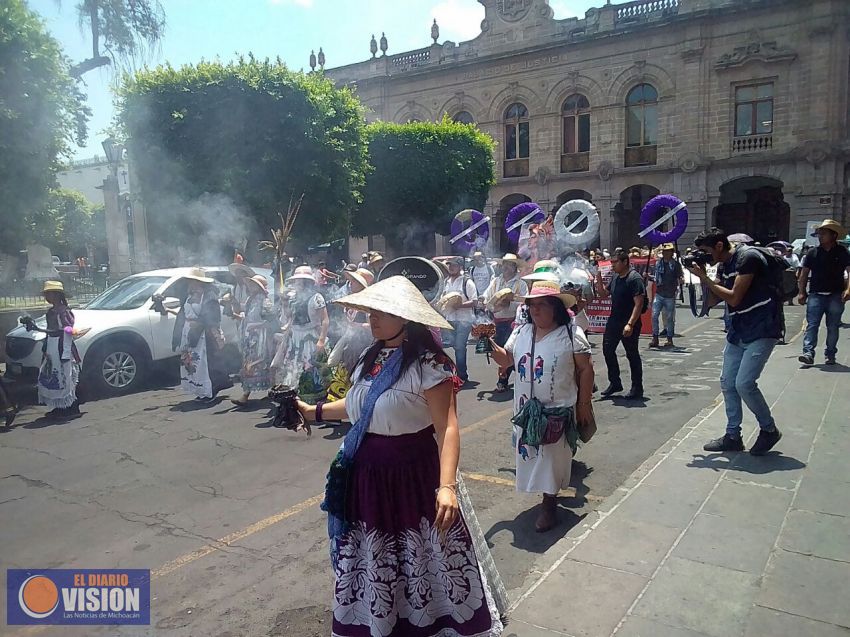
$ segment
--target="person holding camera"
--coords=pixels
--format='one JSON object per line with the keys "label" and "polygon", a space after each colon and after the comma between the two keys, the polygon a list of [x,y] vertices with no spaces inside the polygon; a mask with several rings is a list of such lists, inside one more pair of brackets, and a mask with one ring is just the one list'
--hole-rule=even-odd
{"label": "person holding camera", "polygon": [[[697,235],[694,242],[697,249],[683,264],[709,288],[712,306],[722,301],[728,306],[725,318],[727,332],[720,383],[724,398],[727,421],[726,432],[723,436],[707,443],[702,449],[712,452],[744,451],[741,429],[743,401],[755,416],[760,428],[759,436],[750,450],[751,455],[765,455],[783,436],[776,426],[768,404],[758,386],[758,380],[773,350],[781,336],[781,316],[782,302],[772,289],[767,258],[756,248],[740,245],[732,249],[726,233],[716,227]],[[705,267],[709,264],[721,264],[718,272],[721,282],[716,282],[708,277]]]}
{"label": "person holding camera", "polygon": [[608,372],[609,386],[600,393],[604,398],[623,390],[616,350],[621,341],[629,363],[631,375],[631,388],[624,398],[631,399],[640,399],[644,396],[642,365],[638,345],[638,341],[641,330],[641,314],[644,308],[646,289],[641,275],[631,267],[629,254],[622,249],[615,252],[612,259],[612,268],[615,274],[607,286],[598,272],[596,278],[596,292],[599,298],[611,298],[611,311],[606,324],[602,346]]}

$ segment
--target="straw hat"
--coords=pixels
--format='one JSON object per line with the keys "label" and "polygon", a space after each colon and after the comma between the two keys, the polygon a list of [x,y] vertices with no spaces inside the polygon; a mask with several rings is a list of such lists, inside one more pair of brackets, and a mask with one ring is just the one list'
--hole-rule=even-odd
{"label": "straw hat", "polygon": [[555,282],[542,280],[534,282],[528,295],[522,298],[523,302],[531,299],[549,297],[556,297],[560,299],[566,308],[571,308],[577,303],[577,299],[574,295],[567,293],[562,293],[559,285]]}
{"label": "straw hat", "polygon": [[293,275],[288,278],[288,280],[306,280],[315,281],[314,274],[311,267],[306,265],[296,267],[294,271]]}
{"label": "straw hat", "polygon": [[446,264],[443,260],[435,259],[430,260],[438,266],[444,277],[448,277],[449,273],[448,268]]}
{"label": "straw hat", "polygon": [[192,267],[188,273],[181,276],[180,279],[188,279],[197,281],[206,284],[214,282],[214,279],[206,276],[206,271],[199,267]]}
{"label": "straw hat", "polygon": [[557,282],[561,279],[557,273],[559,269],[559,265],[556,261],[547,259],[537,261],[534,267],[533,272],[521,278],[525,281],[546,281]]}
{"label": "straw hat", "polygon": [[268,285],[266,280],[263,275],[256,275],[247,279],[248,282],[252,283],[260,289],[261,289],[264,294],[268,295]]}
{"label": "straw hat", "polygon": [[515,254],[511,253],[506,253],[500,260],[502,264],[506,263],[510,263],[514,264],[518,271],[526,263]]}
{"label": "straw hat", "polygon": [[228,269],[234,277],[245,278],[251,278],[255,276],[256,272],[251,268],[243,263],[233,263],[228,266]]}
{"label": "straw hat", "polygon": [[384,256],[377,252],[373,252],[369,257],[368,264],[372,265],[379,262],[384,260]]}
{"label": "straw hat", "polygon": [[409,321],[432,327],[444,329],[452,329],[451,325],[431,307],[416,286],[403,276],[393,276],[376,283],[359,292],[351,294],[334,301],[340,305],[368,312],[375,310],[387,313]]}
{"label": "straw hat", "polygon": [[820,225],[816,227],[811,235],[813,237],[817,236],[817,231],[823,229],[831,230],[837,234],[839,239],[845,237],[847,233],[844,227],[842,227],[840,223],[833,219],[825,219]]}
{"label": "straw hat", "polygon": [[349,280],[357,282],[365,288],[372,284],[374,280],[374,275],[370,270],[361,268],[354,271],[343,271],[343,276]]}
{"label": "straw hat", "polygon": [[44,282],[42,293],[51,292],[64,292],[64,287],[62,281],[48,280]]}
{"label": "straw hat", "polygon": [[456,308],[462,304],[463,298],[461,294],[457,292],[451,292],[438,299],[437,306],[441,311],[452,310]]}
{"label": "straw hat", "polygon": [[503,288],[499,290],[487,301],[486,305],[488,309],[492,310],[500,306],[508,304],[513,300],[514,294],[512,288]]}

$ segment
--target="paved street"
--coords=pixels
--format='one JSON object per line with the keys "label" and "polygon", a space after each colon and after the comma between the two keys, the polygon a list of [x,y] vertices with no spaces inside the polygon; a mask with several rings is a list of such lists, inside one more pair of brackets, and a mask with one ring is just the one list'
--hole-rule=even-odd
{"label": "paved street", "polygon": [[[164,386],[128,397],[86,403],[81,418],[61,425],[38,418],[44,408],[27,407],[12,430],[0,432],[0,514],[5,521],[2,569],[36,567],[150,568],[152,572],[152,620],[150,628],[5,629],[5,634],[106,635],[326,636],[330,630],[328,611],[331,585],[324,516],[318,508],[327,466],[339,444],[340,430],[315,428],[312,438],[268,427],[267,404],[258,400],[252,412],[234,412],[227,401],[209,406],[192,404],[174,387]],[[689,420],[716,407],[723,336],[720,319],[695,320],[680,309],[677,351],[656,350],[645,355],[647,401],[601,400],[596,405],[600,430],[593,442],[579,450],[573,473],[573,489],[560,499],[562,525],[548,534],[533,531],[536,499],[516,494],[513,489],[513,459],[508,428],[510,394],[491,394],[497,368],[471,353],[471,377],[481,383],[459,394],[462,441],[461,465],[477,511],[512,599],[518,599],[560,558],[572,540],[567,531],[583,522]],[[800,331],[801,307],[787,308],[789,339]],[[599,346],[594,358],[600,388],[606,384]],[[797,356],[799,340],[773,356]],[[505,634],[529,635],[511,626]]]}

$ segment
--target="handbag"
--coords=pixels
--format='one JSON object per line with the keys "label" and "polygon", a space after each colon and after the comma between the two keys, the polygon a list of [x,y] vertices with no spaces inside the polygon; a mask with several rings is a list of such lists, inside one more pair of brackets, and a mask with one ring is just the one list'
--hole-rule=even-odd
{"label": "handbag", "polygon": [[[588,421],[580,421],[576,417],[576,422],[580,440],[584,443],[589,442],[597,431],[597,426],[591,402],[590,411],[590,415]],[[571,340],[574,363],[574,378],[577,388],[577,396],[580,391],[579,377],[577,373],[578,367],[576,360],[575,347],[575,343],[572,331],[568,326],[568,333]]]}

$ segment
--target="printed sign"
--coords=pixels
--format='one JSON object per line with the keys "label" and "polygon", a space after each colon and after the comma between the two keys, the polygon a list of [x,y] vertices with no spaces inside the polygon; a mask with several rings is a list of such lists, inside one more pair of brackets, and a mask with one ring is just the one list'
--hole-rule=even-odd
{"label": "printed sign", "polygon": [[150,625],[150,571],[141,569],[7,569],[7,621],[9,625]]}
{"label": "printed sign", "polygon": [[[586,305],[586,312],[589,322],[589,332],[594,333],[603,333],[609,316],[611,312],[611,298],[602,299],[598,298]],[[654,294],[654,284],[647,280],[649,299],[647,309],[641,316],[641,335],[652,335],[651,314],[652,301]],[[603,280],[607,282],[612,277],[612,268],[611,261],[599,261],[598,266]],[[632,257],[631,262],[633,268],[643,275],[647,267],[647,259],[643,257]],[[649,263],[650,272],[654,272],[655,264],[655,258],[650,256]]]}

